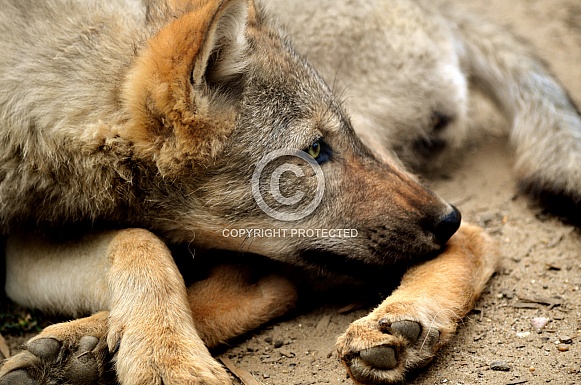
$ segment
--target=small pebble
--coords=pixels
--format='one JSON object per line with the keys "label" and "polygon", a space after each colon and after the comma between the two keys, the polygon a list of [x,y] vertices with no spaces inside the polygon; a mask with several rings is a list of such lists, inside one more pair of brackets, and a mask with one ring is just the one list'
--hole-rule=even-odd
{"label": "small pebble", "polygon": [[279,348],[283,346],[284,345],[284,341],[280,339],[274,341],[274,348]]}
{"label": "small pebble", "polygon": [[568,346],[563,344],[559,344],[558,346],[557,344],[557,348],[560,352],[564,352],[569,351],[569,347]]}
{"label": "small pebble", "polygon": [[564,344],[572,344],[572,338],[570,336],[566,335],[563,335],[559,336],[559,341]]}
{"label": "small pebble", "polygon": [[504,361],[495,361],[490,364],[490,369],[496,371],[510,371],[511,369],[511,367]]}
{"label": "small pebble", "polygon": [[532,326],[537,330],[535,331],[539,331],[541,330],[546,326],[549,321],[549,319],[545,317],[535,317],[530,320],[531,327]]}

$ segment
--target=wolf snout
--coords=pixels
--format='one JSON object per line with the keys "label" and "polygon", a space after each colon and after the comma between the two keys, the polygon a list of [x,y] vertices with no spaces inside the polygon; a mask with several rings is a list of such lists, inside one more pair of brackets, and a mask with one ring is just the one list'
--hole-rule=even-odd
{"label": "wolf snout", "polygon": [[433,231],[435,242],[441,246],[445,244],[459,228],[461,223],[461,213],[455,206],[451,205],[451,210],[447,213],[440,217],[438,221],[435,223]]}

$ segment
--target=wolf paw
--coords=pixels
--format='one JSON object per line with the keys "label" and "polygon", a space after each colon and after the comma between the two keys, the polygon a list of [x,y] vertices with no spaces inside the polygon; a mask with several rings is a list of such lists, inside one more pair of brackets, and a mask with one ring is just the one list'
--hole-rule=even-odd
{"label": "wolf paw", "polygon": [[118,322],[118,317],[111,316],[109,326],[109,330],[107,338],[109,347],[115,349],[117,354],[115,362],[115,366],[118,382],[123,385],[154,385],[161,384],[184,385],[231,385],[230,379],[224,368],[216,361],[212,357],[195,332],[193,326],[172,322],[163,329],[163,325],[156,324],[155,320],[146,320],[142,323],[137,324],[125,324]]}
{"label": "wolf paw", "polygon": [[115,373],[108,367],[111,359],[105,339],[92,336],[84,336],[76,340],[61,341],[52,337],[45,337],[41,335],[26,343],[26,350],[7,360],[0,370],[0,385],[34,385],[57,384],[85,385],[96,384],[115,384]]}
{"label": "wolf paw", "polygon": [[76,385],[150,385],[162,383],[178,385],[225,385],[231,383],[227,373],[207,352],[199,339],[192,338],[191,333],[180,333],[179,329],[162,334],[157,332],[148,333],[146,326],[139,327],[125,325],[121,328],[109,325],[107,311],[86,318],[50,326],[27,343],[24,351],[8,359],[0,369],[0,385],[55,385],[59,384]]}
{"label": "wolf paw", "polygon": [[394,321],[387,318],[376,319],[371,317],[366,317],[352,323],[344,335],[338,338],[337,347],[339,357],[346,367],[350,376],[356,384],[387,384],[398,383],[404,380],[405,375],[409,369],[425,365],[433,356],[438,347],[440,339],[440,332],[436,329],[432,328],[417,321],[408,319]]}

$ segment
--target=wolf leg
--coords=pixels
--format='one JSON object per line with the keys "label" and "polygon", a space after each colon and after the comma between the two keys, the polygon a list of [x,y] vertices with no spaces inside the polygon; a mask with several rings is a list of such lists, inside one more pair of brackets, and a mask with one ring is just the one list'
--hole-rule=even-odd
{"label": "wolf leg", "polygon": [[[10,272],[9,291],[14,299],[28,306],[40,308],[48,312],[57,310],[62,313],[75,315],[107,308],[108,296],[105,279],[106,265],[100,255],[105,255],[113,233],[101,233],[83,237],[83,242],[54,243],[40,240],[36,237],[10,241],[7,251]],[[197,333],[207,346],[213,347],[288,312],[294,305],[297,295],[294,285],[284,277],[277,275],[267,275],[256,280],[249,279],[252,275],[249,266],[223,264],[214,267],[208,278],[194,283],[187,289],[188,299]],[[72,384],[115,384],[114,354],[110,352],[107,343],[109,312],[102,311],[89,317],[50,326],[26,344],[26,350],[7,361],[0,371],[0,384],[41,384],[63,381]],[[68,295],[58,291],[55,287],[62,288]],[[33,265],[39,261],[39,270]]]}
{"label": "wolf leg", "polygon": [[491,239],[479,228],[465,225],[453,236],[445,250],[434,259],[412,268],[404,276],[400,287],[370,314],[352,323],[345,333],[338,338],[337,346],[339,357],[345,365],[352,379],[358,384],[389,384],[401,382],[409,370],[426,364],[451,337],[460,321],[473,307],[476,300],[496,268],[498,260],[498,253]]}
{"label": "wolf leg", "polygon": [[285,314],[294,307],[297,299],[297,293],[294,285],[285,277],[278,275],[267,275],[254,282],[249,281],[250,267],[224,264],[216,267],[207,279],[194,283],[188,287],[188,297],[195,325],[199,335],[208,347],[212,348],[231,339]]}
{"label": "wolf leg", "polygon": [[[183,280],[166,245],[149,231],[138,229],[130,229],[102,234],[97,243],[92,243],[94,249],[84,250],[87,261],[100,258],[102,270],[92,272],[96,281],[105,281],[110,311],[108,315],[95,316],[49,328],[29,343],[27,352],[8,360],[0,374],[0,384],[5,385],[20,383],[25,380],[32,384],[60,383],[66,380],[67,368],[75,358],[70,355],[80,354],[86,359],[94,349],[106,346],[106,350],[95,352],[91,356],[98,362],[84,372],[91,382],[96,378],[103,383],[111,383],[104,376],[108,354],[116,354],[115,369],[119,383],[126,385],[144,385],[164,383],[179,384],[226,384],[231,383],[225,371],[211,356],[195,329]],[[74,275],[83,275],[82,269],[67,276],[67,270],[63,270],[63,279],[48,275],[49,280],[56,281],[47,287],[46,297],[63,295],[57,288],[63,286],[73,289]],[[25,270],[14,267],[12,271],[23,288],[31,292],[26,286],[34,286],[34,278],[41,281],[47,276],[27,277]],[[9,275],[7,284],[14,292],[18,285]],[[59,299],[46,299],[46,303],[58,303]],[[85,384],[79,374],[79,382],[68,382],[75,384]],[[100,287],[101,285],[87,282],[89,287]],[[55,365],[62,368],[53,370],[44,370]],[[46,378],[47,374],[61,376],[57,378]],[[60,253],[67,252],[67,247],[59,249]],[[97,301],[101,295],[95,294],[93,300]],[[91,292],[80,287],[78,292]],[[106,244],[105,252],[95,253],[103,250],[102,245]],[[78,293],[70,293],[78,300]],[[104,330],[103,322],[106,317],[107,323]],[[56,258],[55,264],[59,264],[60,258]]]}
{"label": "wolf leg", "polygon": [[[107,345],[108,321],[109,312],[103,311],[92,316],[69,322],[49,326],[41,333],[27,342],[26,350],[11,358],[0,370],[0,384],[44,384],[58,379],[70,384],[86,385],[116,384],[114,362],[114,357]],[[293,307],[296,300],[296,292],[294,286],[282,276],[269,275],[253,283],[249,283],[239,268],[231,265],[221,265],[214,269],[210,277],[188,287],[188,296],[197,332],[208,347],[213,347],[284,314]]]}

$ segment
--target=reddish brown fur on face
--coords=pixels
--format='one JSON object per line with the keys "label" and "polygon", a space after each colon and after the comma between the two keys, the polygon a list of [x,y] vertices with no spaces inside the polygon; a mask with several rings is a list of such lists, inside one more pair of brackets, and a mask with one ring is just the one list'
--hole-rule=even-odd
{"label": "reddish brown fur on face", "polygon": [[363,189],[365,195],[368,199],[371,207],[366,211],[359,210],[359,214],[364,216],[365,219],[372,220],[377,214],[377,210],[382,211],[393,208],[397,208],[403,211],[412,212],[417,210],[417,205],[412,204],[412,201],[418,201],[424,198],[426,205],[430,203],[427,198],[428,195],[415,185],[417,182],[411,180],[410,176],[393,168],[386,172],[378,179],[378,173],[371,170],[366,170],[360,163],[352,162],[347,172],[346,178],[353,186],[357,185],[359,189]]}
{"label": "reddish brown fur on face", "polygon": [[353,157],[346,162],[348,166],[345,171],[344,188],[348,191],[359,191],[357,197],[364,197],[366,210],[362,210],[361,206],[345,204],[345,208],[351,208],[349,215],[365,223],[377,223],[378,214],[383,217],[385,225],[392,226],[402,222],[408,222],[410,226],[422,221],[437,223],[438,218],[450,210],[449,206],[429,190],[425,188],[410,174],[400,169],[395,165],[385,164],[381,166],[374,164],[365,164],[358,157]]}

